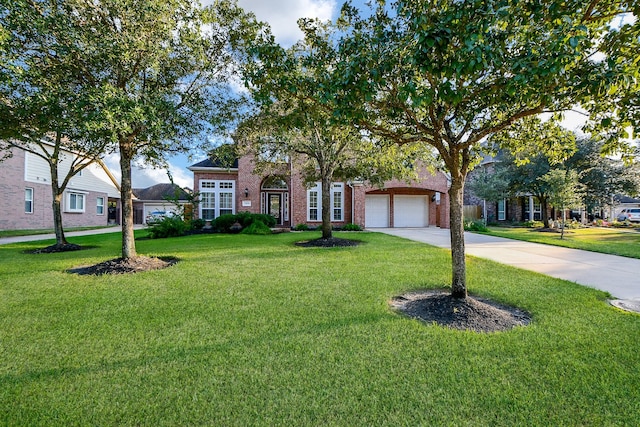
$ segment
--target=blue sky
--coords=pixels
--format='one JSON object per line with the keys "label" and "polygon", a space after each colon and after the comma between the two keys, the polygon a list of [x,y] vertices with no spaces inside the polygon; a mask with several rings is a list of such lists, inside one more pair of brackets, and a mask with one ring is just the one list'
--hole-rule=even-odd
{"label": "blue sky", "polygon": [[[277,41],[284,46],[290,46],[302,37],[301,33],[297,25],[297,19],[304,17],[311,17],[323,20],[336,19],[344,0],[238,0],[238,2],[245,10],[253,12],[259,20],[268,22]],[[176,184],[185,187],[193,188],[193,175],[186,167],[204,159],[204,156],[194,153],[191,159],[187,156],[177,156],[169,159],[169,168]],[[132,174],[134,188],[145,188],[155,184],[169,182],[166,169],[154,169],[150,167],[134,167]],[[104,159],[108,166],[114,175],[119,179],[120,173],[117,154]],[[366,0],[353,0],[352,4],[359,8],[365,8]],[[203,5],[212,2],[203,0]]]}

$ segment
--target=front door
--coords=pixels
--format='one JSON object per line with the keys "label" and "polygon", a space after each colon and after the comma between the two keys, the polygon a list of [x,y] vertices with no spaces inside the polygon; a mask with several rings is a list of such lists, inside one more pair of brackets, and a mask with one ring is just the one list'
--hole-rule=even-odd
{"label": "front door", "polygon": [[270,193],[268,196],[268,213],[276,219],[276,225],[283,225],[282,219],[283,215],[282,214],[282,194]]}

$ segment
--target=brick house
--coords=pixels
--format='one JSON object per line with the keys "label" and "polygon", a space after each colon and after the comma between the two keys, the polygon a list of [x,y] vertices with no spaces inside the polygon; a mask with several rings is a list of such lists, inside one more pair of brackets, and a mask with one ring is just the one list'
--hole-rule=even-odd
{"label": "brick house", "polygon": [[[0,162],[0,230],[27,229],[49,229],[53,227],[53,218],[51,182],[51,176],[47,162],[39,157],[19,149],[13,149],[11,157]],[[102,162],[96,162],[85,168],[71,179],[63,195],[62,207],[63,227],[100,226],[119,222],[120,202],[119,186],[114,177]],[[62,177],[67,174],[73,153],[65,152],[59,168]]]}
{"label": "brick house", "polygon": [[[321,225],[321,195],[320,182],[307,188],[299,170],[291,163],[282,164],[280,169],[267,173],[256,173],[252,155],[238,158],[231,167],[226,168],[207,159],[187,168],[194,173],[194,190],[200,193],[200,201],[196,216],[209,221],[223,214],[240,212],[265,213],[274,216],[281,227],[294,227],[300,223],[315,227]],[[430,173],[427,168],[420,168],[418,179],[410,183],[398,180],[385,182],[382,188],[374,187],[358,181],[335,182],[331,191],[332,224],[337,227],[352,223],[368,228],[383,227],[419,227],[436,226],[449,229],[448,179],[442,172]]]}
{"label": "brick house", "polygon": [[133,188],[134,197],[133,201],[134,215],[134,224],[146,224],[147,219],[152,212],[179,213],[180,209],[174,204],[173,199],[177,197],[176,202],[180,204],[184,209],[189,203],[189,194],[182,188],[175,184],[167,183],[160,183],[147,188]]}
{"label": "brick house", "polygon": [[[504,224],[509,223],[517,223],[531,220],[542,221],[542,211],[541,204],[537,197],[530,194],[524,194],[507,197],[497,201],[486,201],[473,193],[468,184],[474,180],[477,176],[483,172],[494,173],[495,169],[496,159],[487,155],[481,163],[473,170],[468,175],[464,191],[465,218],[470,219],[480,219],[484,218],[490,223]],[[549,218],[553,217],[554,210],[548,206],[547,209],[547,214]]]}

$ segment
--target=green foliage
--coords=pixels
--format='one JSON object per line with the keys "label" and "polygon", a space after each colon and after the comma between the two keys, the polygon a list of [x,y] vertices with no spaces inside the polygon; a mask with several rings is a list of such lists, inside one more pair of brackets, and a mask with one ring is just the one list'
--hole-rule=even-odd
{"label": "green foliage", "polygon": [[272,234],[270,227],[266,225],[260,219],[255,219],[250,225],[242,230],[241,234],[264,235]]}
{"label": "green foliage", "polygon": [[152,239],[174,237],[184,236],[190,228],[188,224],[179,216],[168,216],[148,227],[149,235]]}
{"label": "green foliage", "polygon": [[[466,295],[462,194],[467,174],[481,160],[487,138],[513,125],[517,126],[522,119],[550,111],[567,110],[580,103],[600,102],[597,98],[588,98],[585,88],[607,81],[606,71],[600,61],[593,61],[592,57],[603,35],[611,31],[610,21],[628,11],[626,3],[594,2],[590,8],[579,0],[546,2],[544,6],[512,0],[502,1],[468,1],[446,0],[437,2],[417,1],[397,1],[395,14],[388,13],[386,1],[378,1],[367,18],[360,18],[355,8],[346,6],[339,22],[342,37],[340,42],[341,74],[345,87],[336,97],[342,97],[342,111],[364,132],[403,144],[417,142],[435,148],[451,178],[450,186],[453,272],[452,286],[456,295]],[[558,148],[562,151],[566,142],[560,139]]]}
{"label": "green foliage", "polygon": [[307,231],[309,230],[309,226],[307,224],[303,223],[298,223],[294,228],[295,231]]}
{"label": "green foliage", "polygon": [[[415,176],[414,165],[417,159],[433,164],[434,152],[416,144],[408,144],[404,147],[395,146],[382,138],[361,132],[341,111],[344,107],[339,95],[344,91],[342,69],[343,59],[338,42],[340,35],[331,24],[304,18],[298,22],[305,38],[286,50],[272,41],[254,46],[251,52],[255,58],[245,64],[244,77],[246,84],[260,106],[258,113],[244,121],[238,130],[239,140],[246,141],[244,151],[253,153],[258,169],[278,169],[284,162],[295,161],[307,183],[322,182],[322,198],[329,199],[330,183],[352,179],[367,180],[377,185],[391,178],[408,179]],[[321,217],[324,238],[331,237],[330,205],[323,202]]]}
{"label": "green foliage", "polygon": [[232,226],[237,223],[244,229],[250,227],[255,221],[259,221],[267,227],[274,227],[276,224],[276,220],[273,216],[265,214],[256,214],[248,212],[241,212],[237,214],[227,214],[221,215],[212,222],[212,226],[216,232],[229,233],[233,231]]}
{"label": "green foliage", "polygon": [[362,227],[360,225],[351,223],[347,223],[349,224],[345,224],[342,228],[343,231],[362,231]]}
{"label": "green foliage", "polygon": [[198,219],[194,219],[190,220],[189,227],[193,230],[200,230],[205,226],[206,222],[206,221],[200,218],[196,218]]}
{"label": "green foliage", "polygon": [[501,199],[504,199],[509,194],[509,178],[504,172],[504,168],[498,168],[490,172],[487,168],[484,167],[474,172],[473,179],[469,179],[466,185],[469,190],[475,195],[480,198],[490,202],[496,202]]}
{"label": "green foliage", "polygon": [[[74,0],[56,2],[36,1],[10,1],[0,12],[0,28],[9,30],[8,52],[0,48],[0,81],[4,82],[7,70],[16,70],[17,75],[37,73],[38,85],[28,83],[26,93],[33,93],[37,99],[62,92],[62,102],[55,103],[69,108],[49,117],[71,117],[74,135],[83,140],[98,141],[104,144],[98,155],[116,151],[120,154],[122,212],[133,212],[131,198],[131,165],[134,158],[140,158],[151,164],[165,166],[167,154],[188,151],[211,140],[211,133],[223,133],[234,124],[243,100],[237,91],[230,90],[230,81],[237,73],[237,48],[262,29],[253,16],[245,14],[235,1],[216,1],[204,10],[199,3],[186,0],[157,0],[86,2]],[[133,219],[131,214],[123,218],[123,258],[135,256],[135,242],[133,238]],[[23,99],[11,99],[0,94],[0,117]],[[51,87],[38,84],[51,78]],[[10,88],[9,93],[23,94]],[[21,80],[10,76],[9,81]]]}
{"label": "green foliage", "polygon": [[523,226],[529,228],[542,228],[544,227],[544,223],[540,221],[532,220],[528,220],[523,223]]}
{"label": "green foliage", "polygon": [[480,232],[484,232],[489,231],[487,227],[482,221],[478,220],[465,220],[464,225],[464,227],[465,231]]}

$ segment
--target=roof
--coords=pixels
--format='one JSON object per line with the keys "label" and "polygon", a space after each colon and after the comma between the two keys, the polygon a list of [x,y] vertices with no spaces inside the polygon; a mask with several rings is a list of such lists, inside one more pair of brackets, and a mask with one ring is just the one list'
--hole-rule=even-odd
{"label": "roof", "polygon": [[178,200],[187,200],[189,196],[187,192],[176,184],[166,183],[158,184],[144,189],[133,189],[134,195],[140,200],[166,200],[166,198],[175,198],[177,194]]}
{"label": "roof", "polygon": [[223,165],[221,161],[217,160],[213,160],[209,158],[188,167],[189,170],[205,168],[226,169],[238,169],[238,159],[235,159],[233,163],[230,167],[227,165]]}
{"label": "roof", "polygon": [[633,204],[640,203],[640,199],[630,197],[622,195],[617,195],[613,198],[619,203],[626,203]]}

